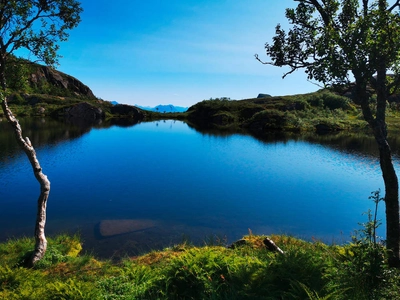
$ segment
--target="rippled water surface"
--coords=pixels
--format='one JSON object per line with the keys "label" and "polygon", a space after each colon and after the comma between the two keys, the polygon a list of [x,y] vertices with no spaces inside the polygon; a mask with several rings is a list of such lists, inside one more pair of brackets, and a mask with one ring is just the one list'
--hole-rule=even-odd
{"label": "rippled water surface", "polygon": [[[374,206],[368,198],[371,192],[383,187],[378,161],[374,156],[347,151],[297,139],[286,139],[279,141],[261,141],[247,135],[218,135],[201,133],[178,121],[164,121],[138,124],[133,126],[115,126],[80,129],[75,126],[41,120],[41,122],[24,123],[27,134],[33,135],[39,159],[51,182],[51,190],[48,206],[47,234],[51,235],[61,232],[80,232],[86,249],[93,250],[101,256],[119,256],[126,253],[133,254],[174,244],[186,239],[199,243],[217,238],[229,243],[247,234],[249,229],[256,234],[284,233],[309,239],[313,238],[339,243],[348,240],[353,230],[359,228],[358,223],[366,220],[362,213]],[[0,239],[33,234],[36,203],[39,189],[26,158],[14,143],[3,120],[0,140],[0,181],[3,187],[0,191]],[[382,204],[379,214],[380,219],[384,217]],[[381,236],[385,232],[381,226]]]}

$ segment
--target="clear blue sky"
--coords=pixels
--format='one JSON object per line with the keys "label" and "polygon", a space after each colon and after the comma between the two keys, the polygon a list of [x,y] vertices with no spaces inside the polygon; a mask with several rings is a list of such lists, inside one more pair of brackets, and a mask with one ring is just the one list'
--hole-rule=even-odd
{"label": "clear blue sky", "polygon": [[96,96],[105,100],[116,101],[120,103],[153,106],[160,104],[172,104],[180,106],[189,106],[205,99],[220,97],[229,97],[234,100],[255,97],[260,93],[267,93],[273,95],[286,95],[316,91],[318,87],[308,82],[302,70],[281,80],[285,69],[261,64],[255,60],[254,54],[258,53],[262,59],[268,60],[265,54],[264,47],[265,42],[271,42],[277,22],[286,25],[285,8],[297,5],[293,0],[115,0],[80,0],[83,8],[82,20],[78,27],[71,31],[69,40],[61,44],[59,70],[75,77],[91,88]]}

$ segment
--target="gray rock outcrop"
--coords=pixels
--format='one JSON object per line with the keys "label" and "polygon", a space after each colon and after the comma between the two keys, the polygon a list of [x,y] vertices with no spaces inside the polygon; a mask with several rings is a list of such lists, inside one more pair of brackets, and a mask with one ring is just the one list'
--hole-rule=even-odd
{"label": "gray rock outcrop", "polygon": [[77,79],[71,76],[51,68],[46,66],[39,66],[34,73],[31,74],[29,80],[31,85],[40,86],[44,82],[48,82],[49,84],[58,88],[68,90],[77,96],[84,96],[91,99],[95,99],[96,98],[90,88]]}
{"label": "gray rock outcrop", "polygon": [[258,94],[257,98],[268,98],[273,97],[271,95],[267,94],[259,93],[261,94]]}

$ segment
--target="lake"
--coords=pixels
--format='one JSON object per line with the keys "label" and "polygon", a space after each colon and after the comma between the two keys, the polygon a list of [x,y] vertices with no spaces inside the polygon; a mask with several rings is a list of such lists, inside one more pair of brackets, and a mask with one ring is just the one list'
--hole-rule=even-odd
{"label": "lake", "polygon": [[[361,227],[357,224],[367,220],[363,213],[375,206],[368,198],[373,190],[384,190],[374,142],[370,137],[341,134],[334,136],[298,135],[265,137],[262,141],[249,135],[214,131],[199,131],[180,121],[170,120],[136,124],[101,124],[94,126],[69,124],[49,119],[32,119],[20,120],[25,136],[29,136],[36,150],[44,172],[51,181],[51,191],[48,203],[46,235],[68,232],[81,234],[85,250],[92,251],[99,256],[117,258],[126,254],[131,255],[165,247],[188,240],[196,244],[207,242],[230,243],[251,232],[255,234],[287,234],[310,240],[316,239],[331,243],[348,242],[354,230]],[[0,241],[8,238],[33,235],[39,186],[34,177],[26,157],[18,148],[8,124],[4,119],[0,123],[0,181],[3,187],[0,191]],[[384,205],[381,204],[378,217],[384,221]],[[383,224],[378,232],[382,237],[385,233]],[[397,149],[395,163],[398,170]]]}

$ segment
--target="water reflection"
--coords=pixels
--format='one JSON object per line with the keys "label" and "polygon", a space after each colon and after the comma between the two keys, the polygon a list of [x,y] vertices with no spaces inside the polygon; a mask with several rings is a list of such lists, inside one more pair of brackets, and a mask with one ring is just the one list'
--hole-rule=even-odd
{"label": "water reflection", "polygon": [[[371,207],[368,199],[369,193],[382,185],[371,137],[340,133],[332,136],[304,135],[273,133],[256,140],[244,132],[203,130],[172,120],[136,124],[130,120],[113,120],[90,126],[48,119],[25,119],[20,121],[25,133],[39,146],[39,159],[52,184],[48,210],[48,234],[80,231],[85,241],[85,249],[94,249],[103,256],[122,255],[127,251],[131,254],[180,242],[184,234],[197,243],[202,243],[207,235],[217,234],[230,240],[240,238],[250,227],[256,234],[289,233],[308,238],[314,236],[330,241],[340,239],[340,230],[344,231],[345,239],[362,218],[361,213]],[[17,157],[18,148],[14,142],[12,132],[1,121],[0,145],[7,148],[0,148],[0,180],[5,188],[0,191],[0,227],[8,229],[0,232],[0,241],[10,236],[30,235],[33,229],[37,185],[25,161]],[[104,224],[115,224],[110,238],[108,228],[100,230]],[[14,158],[6,158],[3,149],[12,149]]]}
{"label": "water reflection", "polygon": [[[194,124],[188,123],[188,126],[205,135],[220,136],[229,136],[235,134],[250,135],[266,144],[271,143],[294,141],[305,141],[310,143],[323,145],[341,151],[348,153],[361,154],[376,157],[379,155],[378,149],[373,135],[366,132],[349,132],[345,131],[326,134],[320,134],[313,132],[296,133],[290,132],[274,131],[266,133],[262,135],[255,135],[243,129],[239,130],[233,127],[229,129],[229,127],[220,129],[213,127],[200,127]],[[391,132],[388,139],[394,155],[399,157],[400,153],[400,136],[395,132]]]}
{"label": "water reflection", "polygon": [[[266,144],[270,143],[294,141],[305,141],[311,143],[324,145],[333,149],[350,153],[366,155],[378,157],[379,153],[374,137],[370,134],[362,132],[355,133],[347,132],[340,132],[321,135],[309,132],[298,134],[300,133],[281,132],[279,131],[267,133],[262,136],[255,136],[249,133],[245,129],[227,128],[220,129],[214,128],[204,128],[188,123],[189,127],[204,135],[220,137],[228,137],[235,134],[246,135],[250,135]],[[99,129],[105,129],[115,126],[123,128],[128,128],[136,125],[140,123],[139,121],[131,118],[126,118],[112,119],[95,123],[83,122],[77,119],[28,118],[21,118],[19,121],[23,130],[23,135],[28,136],[35,147],[39,147],[49,144],[55,144],[78,138],[89,132],[94,128]],[[20,151],[11,128],[6,119],[0,119],[0,154],[0,160],[5,158],[4,152],[11,156]],[[394,156],[400,157],[400,136],[396,133],[391,133],[388,138]],[[170,126],[179,121],[173,120],[163,120],[154,122],[156,127],[161,122],[165,123],[169,122]]]}
{"label": "water reflection", "polygon": [[[54,146],[58,144],[79,138],[88,133],[94,128],[101,128],[105,129],[113,126],[124,127],[130,127],[139,124],[137,120],[128,118],[124,119],[112,119],[105,121],[98,120],[94,123],[72,118],[66,119],[43,118],[41,117],[36,118],[33,117],[29,118],[19,118],[19,122],[23,131],[22,134],[30,139],[35,148],[39,148],[50,145]],[[5,118],[0,120],[0,162],[9,160],[18,155],[21,151],[21,150],[17,143],[13,132],[11,126]]]}

